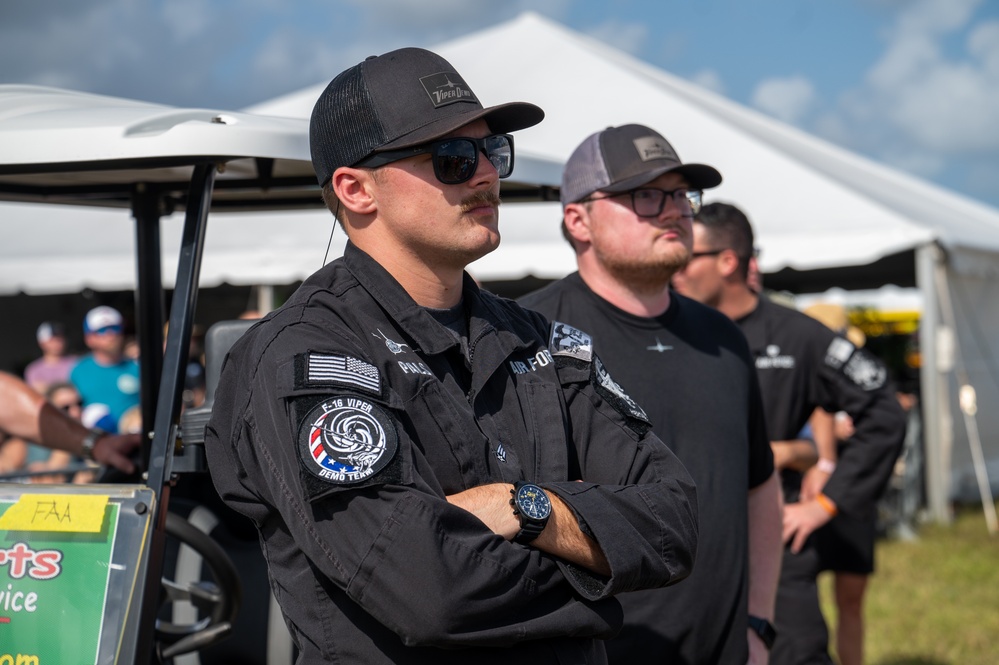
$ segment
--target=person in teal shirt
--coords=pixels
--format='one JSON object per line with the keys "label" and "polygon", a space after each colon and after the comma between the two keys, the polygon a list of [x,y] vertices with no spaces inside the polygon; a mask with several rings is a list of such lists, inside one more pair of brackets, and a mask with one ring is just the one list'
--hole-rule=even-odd
{"label": "person in teal shirt", "polygon": [[84,402],[84,421],[107,431],[118,432],[118,420],[131,408],[139,404],[139,368],[135,361],[124,356],[124,332],[122,315],[116,310],[107,306],[100,306],[88,311],[84,321],[85,342],[91,353],[80,360],[70,374],[70,380],[77,388]]}

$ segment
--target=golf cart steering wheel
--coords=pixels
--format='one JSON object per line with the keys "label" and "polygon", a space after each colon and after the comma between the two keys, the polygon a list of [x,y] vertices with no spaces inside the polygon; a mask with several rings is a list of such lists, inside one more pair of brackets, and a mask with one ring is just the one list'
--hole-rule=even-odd
{"label": "golf cart steering wheel", "polygon": [[231,631],[242,602],[242,587],[239,576],[231,559],[216,541],[181,516],[167,511],[165,530],[167,535],[190,547],[202,557],[215,581],[199,581],[181,585],[165,578],[160,579],[164,593],[163,605],[170,604],[180,601],[188,601],[207,616],[191,624],[177,624],[157,618],[156,625],[157,647],[161,661],[189,652],[202,649],[224,638]]}

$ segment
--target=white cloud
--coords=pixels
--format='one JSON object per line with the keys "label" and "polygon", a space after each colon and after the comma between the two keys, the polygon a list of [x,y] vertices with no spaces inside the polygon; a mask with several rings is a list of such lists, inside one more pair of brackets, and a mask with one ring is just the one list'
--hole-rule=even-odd
{"label": "white cloud", "polygon": [[206,34],[212,23],[212,11],[205,3],[198,0],[173,0],[163,5],[160,11],[164,22],[171,28],[174,35],[181,43]]}
{"label": "white cloud", "polygon": [[812,108],[816,100],[815,88],[807,78],[800,76],[767,79],[758,84],[752,96],[753,105],[765,112],[779,119],[792,124],[799,123]]}
{"label": "white cloud", "polygon": [[646,23],[626,22],[610,20],[585,31],[586,33],[598,40],[627,53],[637,54],[644,46],[649,34],[649,28]]}
{"label": "white cloud", "polygon": [[810,125],[817,134],[903,170],[939,182],[996,204],[995,176],[999,171],[999,60],[999,21],[982,19],[978,10],[984,0],[922,0],[898,3],[896,21],[885,34],[885,49],[859,85],[843,93],[834,106],[823,108]]}
{"label": "white cloud", "polygon": [[725,95],[725,85],[719,73],[714,70],[702,70],[689,79],[696,84],[707,89],[722,95]]}

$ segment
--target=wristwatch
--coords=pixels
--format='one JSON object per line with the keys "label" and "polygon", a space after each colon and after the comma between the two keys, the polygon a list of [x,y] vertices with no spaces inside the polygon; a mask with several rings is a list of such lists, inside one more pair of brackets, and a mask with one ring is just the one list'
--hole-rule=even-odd
{"label": "wristwatch", "polygon": [[537,485],[523,481],[517,481],[511,491],[512,495],[511,503],[514,515],[519,517],[521,528],[513,540],[521,544],[527,544],[534,540],[544,529],[551,514],[552,507],[550,499],[545,491]]}
{"label": "wristwatch", "polygon": [[88,460],[95,461],[93,451],[98,440],[108,434],[107,432],[99,428],[94,427],[90,429],[88,433],[82,441],[83,456]]}
{"label": "wristwatch", "polygon": [[777,632],[771,622],[766,619],[757,616],[749,615],[748,620],[749,628],[755,632],[761,639],[768,650],[772,649],[775,640],[777,636]]}

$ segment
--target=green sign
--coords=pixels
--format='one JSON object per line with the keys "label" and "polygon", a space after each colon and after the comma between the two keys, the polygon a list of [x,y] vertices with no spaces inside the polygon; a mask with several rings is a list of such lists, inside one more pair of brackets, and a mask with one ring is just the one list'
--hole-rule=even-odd
{"label": "green sign", "polygon": [[[111,560],[118,528],[119,504],[111,502],[106,504],[99,531],[91,532],[50,531],[0,528],[0,665],[52,665],[97,663],[111,574],[116,565]],[[0,501],[0,522],[2,517],[16,503]]]}

